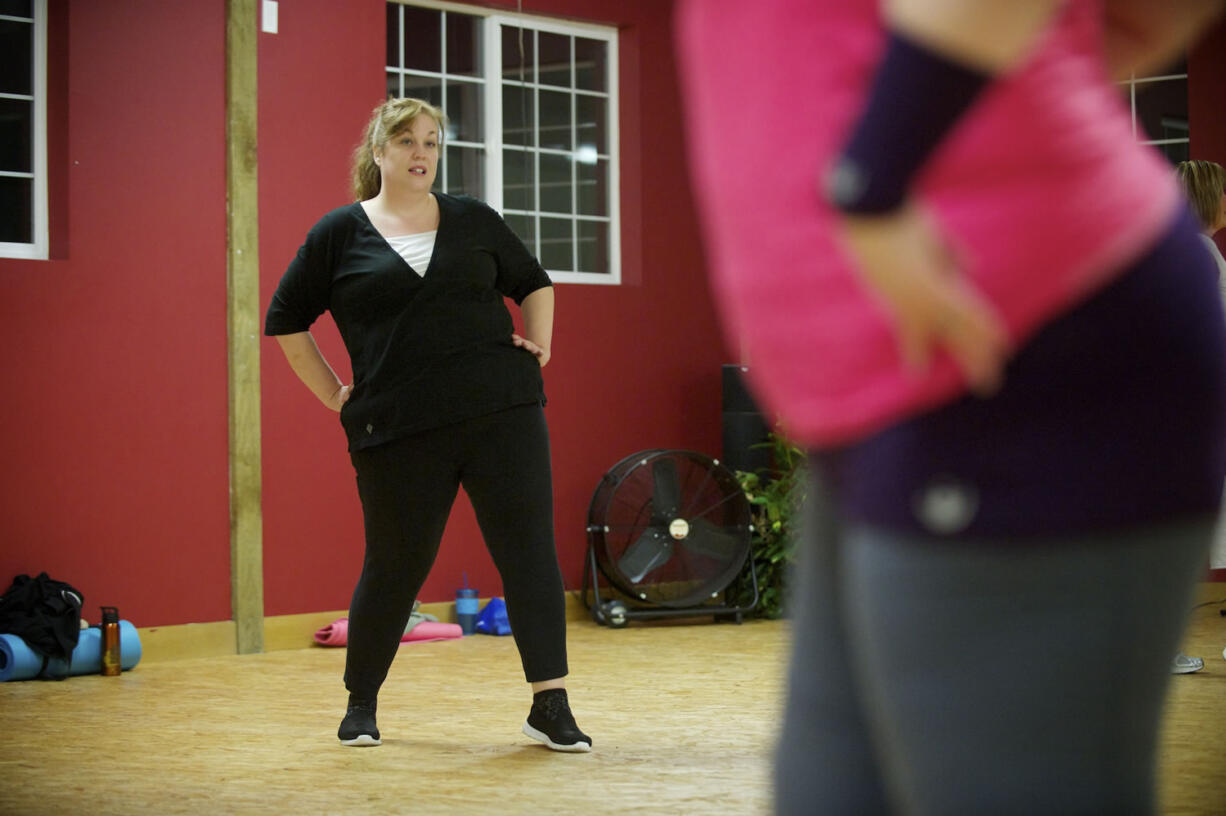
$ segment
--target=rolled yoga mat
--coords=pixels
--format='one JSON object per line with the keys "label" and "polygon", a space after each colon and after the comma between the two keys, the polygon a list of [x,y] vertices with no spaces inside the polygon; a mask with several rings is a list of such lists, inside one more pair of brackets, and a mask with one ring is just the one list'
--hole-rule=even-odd
{"label": "rolled yoga mat", "polygon": [[[43,655],[35,651],[20,636],[9,634],[0,634],[0,682],[36,678],[43,669]],[[71,662],[61,658],[47,660],[47,672],[49,676],[78,675],[99,673],[101,669],[101,630],[97,627],[91,627],[80,631],[78,642],[71,656]],[[121,669],[128,670],[137,665],[142,655],[142,648],[136,627],[128,621],[120,620]]]}
{"label": "rolled yoga mat", "polygon": [[[423,621],[416,624],[400,638],[400,643],[423,642],[461,638],[463,633],[459,624],[442,623],[434,621]],[[323,646],[347,646],[347,638],[348,618],[341,618],[315,631],[314,638],[316,643]]]}

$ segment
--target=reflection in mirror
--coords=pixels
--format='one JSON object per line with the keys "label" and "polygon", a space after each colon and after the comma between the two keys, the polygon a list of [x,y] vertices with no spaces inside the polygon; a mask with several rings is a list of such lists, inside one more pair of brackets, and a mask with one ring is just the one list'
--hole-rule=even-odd
{"label": "reflection in mirror", "polygon": [[590,96],[579,94],[575,98],[578,139],[581,145],[590,144],[598,154],[608,154],[607,127],[607,112],[608,102],[607,97]]}
{"label": "reflection in mirror", "polygon": [[506,223],[518,236],[532,254],[537,255],[537,250],[535,235],[535,217],[526,215],[509,214],[505,216]]}
{"label": "reflection in mirror", "polygon": [[564,213],[569,214],[573,212],[573,184],[571,176],[572,161],[570,157],[543,153],[539,156],[541,177],[540,192],[540,208],[542,212]]}
{"label": "reflection in mirror", "polygon": [[579,271],[600,274],[608,274],[609,270],[608,261],[609,252],[608,241],[608,222],[603,222],[580,220],[578,224],[578,231]]}
{"label": "reflection in mirror", "polygon": [[569,219],[540,216],[541,243],[539,260],[544,268],[551,271],[574,271],[574,242],[572,232],[573,221]]}
{"label": "reflection in mirror", "polygon": [[402,5],[403,13],[403,68],[442,73],[441,46],[442,41],[441,26],[442,12],[434,10]]}
{"label": "reflection in mirror", "polygon": [[572,127],[571,94],[541,89],[539,93],[540,107],[540,147],[550,149],[571,150],[573,146]]}
{"label": "reflection in mirror", "polygon": [[598,160],[590,163],[582,161],[577,162],[578,188],[578,212],[583,215],[608,216],[607,205],[608,192],[607,187],[607,161]]}
{"label": "reflection in mirror", "polygon": [[575,61],[575,87],[579,89],[603,92],[607,90],[605,76],[607,72],[606,61],[607,44],[603,41],[577,37],[574,39]]}
{"label": "reflection in mirror", "polygon": [[535,80],[535,58],[534,53],[535,31],[503,25],[502,30],[502,66],[504,79],[530,82]]}
{"label": "reflection in mirror", "polygon": [[449,80],[446,90],[447,101],[444,110],[449,120],[447,135],[447,141],[458,140],[462,141],[479,142],[484,139],[483,115],[483,100],[484,86],[479,83],[472,83],[455,80]]}
{"label": "reflection in mirror", "polygon": [[502,92],[503,112],[503,143],[510,144],[532,146],[535,142],[533,124],[535,120],[532,89],[519,86],[504,85]]}
{"label": "reflection in mirror", "polygon": [[534,166],[535,154],[525,150],[503,149],[503,205],[509,209],[530,210],[535,208],[535,198],[534,193],[535,175]]}
{"label": "reflection in mirror", "polygon": [[451,75],[481,76],[481,28],[478,17],[451,12],[447,12],[445,21],[446,35],[446,72]]}
{"label": "reflection in mirror", "polygon": [[449,146],[445,148],[446,154],[445,170],[447,179],[445,192],[454,195],[469,195],[481,199],[484,195],[483,153],[481,149],[466,147]]}
{"label": "reflection in mirror", "polygon": [[571,52],[569,36],[543,32],[538,34],[539,58],[539,82],[543,85],[551,85],[566,88],[571,88]]}

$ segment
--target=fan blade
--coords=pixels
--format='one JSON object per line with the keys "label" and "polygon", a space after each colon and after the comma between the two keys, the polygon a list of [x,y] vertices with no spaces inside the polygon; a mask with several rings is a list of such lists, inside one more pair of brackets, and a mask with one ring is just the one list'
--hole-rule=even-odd
{"label": "fan blade", "polygon": [[726,563],[736,557],[739,551],[744,545],[745,538],[731,529],[720,527],[706,519],[699,518],[691,521],[689,535],[679,543],[687,550],[708,558]]}
{"label": "fan blade", "polygon": [[623,553],[617,564],[618,570],[632,583],[638,583],[644,576],[664,563],[672,556],[672,540],[665,531],[657,528],[649,528],[632,544]]}
{"label": "fan blade", "polygon": [[680,514],[680,486],[676,462],[670,458],[658,458],[653,464],[653,519],[671,520]]}

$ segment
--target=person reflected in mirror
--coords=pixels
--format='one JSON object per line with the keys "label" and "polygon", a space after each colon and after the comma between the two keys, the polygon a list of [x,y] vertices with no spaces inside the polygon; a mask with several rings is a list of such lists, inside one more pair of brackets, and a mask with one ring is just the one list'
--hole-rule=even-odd
{"label": "person reflected in mirror", "polygon": [[[477,199],[434,192],[446,119],[443,111],[422,100],[394,97],[376,107],[353,157],[354,202],[327,213],[311,228],[276,289],[266,316],[265,333],[276,337],[296,375],[325,406],[339,412],[357,482],[365,528],[365,557],[349,610],[349,637],[344,680],[350,698],[337,735],[344,746],[379,745],[375,706],[417,596],[433,564],[453,502],[461,485],[470,499],[486,545],[501,576],[509,620],[533,701],[522,732],[557,751],[589,752],[593,741],[577,727],[568,702],[564,591],[554,544],[551,464],[541,369],[551,360],[555,294],[545,270],[495,211]],[[344,384],[319,350],[309,328],[326,311],[332,314],[349,355],[354,381]],[[517,334],[503,297],[518,303],[525,329]]]}

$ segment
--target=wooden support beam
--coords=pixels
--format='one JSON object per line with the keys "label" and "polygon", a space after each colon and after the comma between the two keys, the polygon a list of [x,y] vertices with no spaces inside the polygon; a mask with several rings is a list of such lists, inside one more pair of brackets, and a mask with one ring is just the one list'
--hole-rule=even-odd
{"label": "wooden support beam", "polygon": [[241,654],[263,652],[263,604],[259,340],[260,322],[258,247],[257,107],[257,0],[227,0],[226,35],[227,297],[228,387],[232,613],[236,631],[236,651]]}

